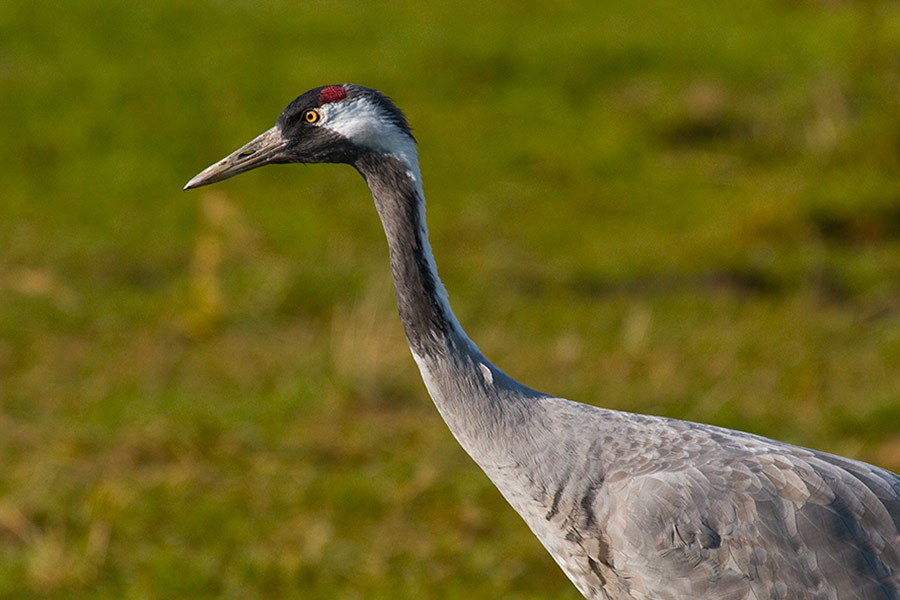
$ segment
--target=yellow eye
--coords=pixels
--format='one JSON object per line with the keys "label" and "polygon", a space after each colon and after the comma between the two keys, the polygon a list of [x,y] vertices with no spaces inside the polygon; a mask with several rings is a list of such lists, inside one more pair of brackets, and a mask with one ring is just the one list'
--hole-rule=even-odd
{"label": "yellow eye", "polygon": [[320,115],[318,111],[311,109],[306,111],[303,115],[303,120],[308,123],[312,124],[318,122],[320,118]]}

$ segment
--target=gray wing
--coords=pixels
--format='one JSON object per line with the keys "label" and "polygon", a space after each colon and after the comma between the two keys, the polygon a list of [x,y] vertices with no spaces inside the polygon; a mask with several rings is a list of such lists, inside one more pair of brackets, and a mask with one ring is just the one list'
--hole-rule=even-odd
{"label": "gray wing", "polygon": [[[579,590],[589,599],[717,600],[768,599],[820,600],[900,600],[900,476],[871,465],[735,431],[691,423],[557,403],[549,436],[564,441],[548,445],[536,465],[556,465],[543,476],[536,466],[527,480],[535,485],[532,506],[510,499]],[[572,439],[594,438],[589,444],[573,445]]]}
{"label": "gray wing", "polygon": [[635,598],[883,599],[900,600],[900,478],[889,472],[863,463],[784,445],[774,445],[736,454],[721,446],[694,456],[689,465],[623,478],[619,491],[605,497],[610,502],[606,533],[611,550],[608,561]]}

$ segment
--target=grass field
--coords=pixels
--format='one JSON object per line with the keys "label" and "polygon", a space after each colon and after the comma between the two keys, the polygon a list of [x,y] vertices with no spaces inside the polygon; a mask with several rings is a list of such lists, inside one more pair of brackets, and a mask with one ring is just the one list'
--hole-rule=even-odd
{"label": "grass field", "polygon": [[383,89],[406,111],[418,137],[435,254],[459,319],[493,362],[535,388],[598,405],[715,423],[900,468],[900,4],[886,0],[547,2],[369,3],[251,1],[38,3],[0,2],[0,471],[0,599],[301,598],[377,599],[578,598],[577,593],[448,432],[425,394],[396,317],[382,232],[363,182],[347,166],[270,167],[192,194],[180,191],[186,179],[267,128],[293,97],[315,85],[349,81]]}

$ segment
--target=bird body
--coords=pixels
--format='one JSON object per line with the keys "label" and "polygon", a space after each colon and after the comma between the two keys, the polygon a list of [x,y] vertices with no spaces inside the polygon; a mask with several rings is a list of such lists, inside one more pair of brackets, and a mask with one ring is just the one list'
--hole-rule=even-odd
{"label": "bird body", "polygon": [[872,465],[728,429],[665,418],[614,411],[552,397],[518,383],[488,361],[465,334],[451,310],[428,243],[424,197],[415,143],[403,114],[382,93],[346,84],[316,88],[292,101],[273,128],[190,180],[185,189],[212,183],[267,163],[334,162],[352,164],[367,182],[385,231],[400,316],[411,351],[432,399],[451,432],[519,514],[586,598],[613,600],[863,599],[900,600],[900,476]]}

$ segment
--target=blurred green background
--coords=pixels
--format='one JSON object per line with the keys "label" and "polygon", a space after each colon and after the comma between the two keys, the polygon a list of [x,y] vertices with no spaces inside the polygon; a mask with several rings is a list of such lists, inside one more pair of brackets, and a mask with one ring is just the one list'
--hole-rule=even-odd
{"label": "blurred green background", "polygon": [[363,181],[347,166],[270,167],[194,193],[180,191],[189,177],[270,126],[288,101],[312,86],[349,81],[383,89],[407,112],[419,141],[434,250],[459,319],[493,362],[533,387],[589,403],[735,427],[900,469],[900,4],[890,1],[743,0],[382,3],[244,1],[43,3],[6,0],[0,11],[0,598],[447,598],[578,598],[577,593],[450,435],[426,396],[396,318],[382,232]]}

